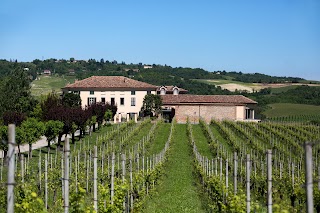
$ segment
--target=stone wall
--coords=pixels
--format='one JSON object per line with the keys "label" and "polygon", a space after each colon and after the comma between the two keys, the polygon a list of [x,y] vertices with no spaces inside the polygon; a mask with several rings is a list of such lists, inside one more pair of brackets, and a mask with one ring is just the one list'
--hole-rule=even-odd
{"label": "stone wall", "polygon": [[198,123],[199,121],[199,114],[202,119],[204,119],[209,124],[212,119],[221,120],[236,120],[237,118],[237,110],[236,106],[211,105],[179,105],[174,107],[175,109],[175,117],[178,123],[186,123],[188,116],[191,123]]}

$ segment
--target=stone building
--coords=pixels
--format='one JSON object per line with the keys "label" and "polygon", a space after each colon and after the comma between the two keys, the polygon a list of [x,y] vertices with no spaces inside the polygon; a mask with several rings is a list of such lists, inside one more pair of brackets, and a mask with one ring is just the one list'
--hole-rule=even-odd
{"label": "stone building", "polygon": [[164,112],[171,115],[175,117],[178,123],[186,123],[188,118],[193,123],[198,123],[200,118],[204,119],[208,124],[212,119],[221,120],[246,121],[256,121],[254,117],[254,107],[258,103],[244,96],[240,95],[200,95],[178,94],[176,95],[162,95],[163,107]]}

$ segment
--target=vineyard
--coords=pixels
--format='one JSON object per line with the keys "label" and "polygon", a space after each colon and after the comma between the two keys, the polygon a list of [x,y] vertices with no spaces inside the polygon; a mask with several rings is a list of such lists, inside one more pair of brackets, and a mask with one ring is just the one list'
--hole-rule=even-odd
{"label": "vineyard", "polygon": [[[138,123],[130,122],[105,126],[99,131],[73,144],[65,143],[63,148],[57,146],[34,151],[32,158],[26,154],[14,159],[15,164],[14,175],[15,182],[14,187],[15,212],[76,212],[217,212],[269,212],[307,212],[306,185],[305,175],[306,171],[305,142],[316,142],[320,140],[320,126],[298,122],[283,122],[253,123],[222,121],[212,121],[209,125],[202,121],[198,124],[165,123],[161,120],[152,121],[147,119]],[[315,212],[320,212],[320,166],[318,160],[320,148],[319,143],[312,143],[312,167],[313,181],[318,184],[313,184],[313,204]],[[4,213],[7,206],[7,187],[8,167],[4,159],[0,159],[0,211]]]}

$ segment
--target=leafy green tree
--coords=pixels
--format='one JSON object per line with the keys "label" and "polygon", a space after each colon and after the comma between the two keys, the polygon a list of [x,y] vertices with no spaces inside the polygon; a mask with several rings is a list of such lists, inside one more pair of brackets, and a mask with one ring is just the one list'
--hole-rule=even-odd
{"label": "leafy green tree", "polygon": [[20,68],[15,68],[10,72],[8,76],[3,79],[0,86],[0,115],[6,111],[13,111],[22,113],[26,113],[31,112],[37,101],[31,96],[30,88],[30,79],[27,74]]}
{"label": "leafy green tree", "polygon": [[81,106],[81,99],[79,94],[69,93],[67,93],[63,95],[62,100],[62,104],[69,107],[76,107]]}
{"label": "leafy green tree", "polygon": [[161,111],[162,101],[161,97],[159,95],[149,94],[145,96],[143,101],[143,105],[141,109],[141,111],[144,115],[145,116],[154,116],[152,115],[158,116],[158,115]]}
{"label": "leafy green tree", "polygon": [[64,123],[60,121],[49,120],[49,121],[45,123],[45,128],[44,135],[46,136],[48,144],[48,152],[50,152],[50,142],[55,139],[55,138],[59,133],[63,131]]}
{"label": "leafy green tree", "polygon": [[105,121],[110,121],[112,119],[113,115],[112,111],[109,109],[105,112],[104,117]]}
{"label": "leafy green tree", "polygon": [[30,112],[29,116],[32,117],[33,117],[39,120],[42,120],[43,116],[42,112],[41,103],[39,103],[41,102],[37,103],[35,107],[33,108],[32,112]]}
{"label": "leafy green tree", "polygon": [[29,154],[31,158],[32,156],[32,143],[36,142],[44,133],[45,129],[45,127],[44,123],[34,118],[28,118],[28,119],[22,122],[21,127],[22,133],[23,131],[22,137],[25,142],[29,144]]}

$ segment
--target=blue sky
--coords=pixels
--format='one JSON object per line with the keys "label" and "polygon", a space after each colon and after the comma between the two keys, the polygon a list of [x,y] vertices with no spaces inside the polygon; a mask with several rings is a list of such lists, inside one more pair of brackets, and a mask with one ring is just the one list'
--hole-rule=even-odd
{"label": "blue sky", "polygon": [[172,0],[126,1],[117,0],[91,1],[57,0],[51,1],[41,0],[0,0],[0,59],[16,59],[20,61],[30,61],[34,59],[63,58],[89,59],[90,58],[123,61],[128,63],[163,64],[186,67],[200,67],[210,71],[220,70],[233,71],[241,71],[247,73],[257,72],[280,76],[296,76],[314,80],[320,80],[320,0],[225,0],[221,1],[209,0],[192,0],[176,1]]}

